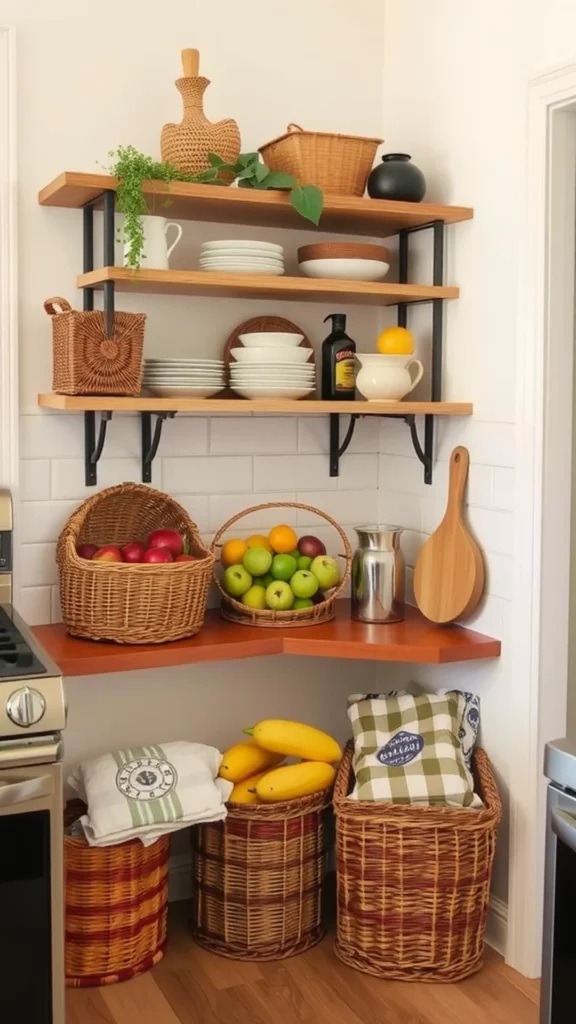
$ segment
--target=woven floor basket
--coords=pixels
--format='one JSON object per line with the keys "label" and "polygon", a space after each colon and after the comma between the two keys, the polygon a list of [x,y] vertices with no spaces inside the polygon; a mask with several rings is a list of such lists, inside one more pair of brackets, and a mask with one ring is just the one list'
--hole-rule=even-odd
{"label": "woven floor basket", "polygon": [[344,963],[361,971],[389,979],[435,982],[457,982],[481,968],[497,827],[501,817],[501,803],[490,763],[483,750],[475,752],[475,785],[485,804],[486,810],[463,809],[370,803],[347,800],[353,781],[352,765],[353,745],[348,744],[335,782],[334,805],[336,818],[338,907],[336,953]]}
{"label": "woven floor basket", "polygon": [[[119,643],[158,643],[181,639],[196,634],[203,624],[214,558],[203,545],[195,525],[185,510],[171,497],[144,485],[127,483],[101,491],[83,503],[70,517],[59,538],[57,553],[63,621],[72,635],[98,640],[110,640]],[[197,557],[195,561],[167,564],[137,564],[94,561],[80,558],[75,549],[82,543],[122,545],[133,540],[145,540],[150,533],[161,528],[173,529],[187,538],[189,552]]]}
{"label": "woven floor basket", "polygon": [[384,140],[374,138],[305,131],[298,125],[290,124],[286,133],[262,146],[259,150],[265,163],[274,171],[283,171],[293,175],[300,185],[317,185],[325,195],[363,196],[367,179],[374,162],[378,147]]}
{"label": "woven floor basket", "polygon": [[228,519],[216,533],[211,544],[211,551],[219,558],[222,545],[221,540],[232,526],[246,516],[266,510],[275,509],[297,509],[310,512],[327,522],[338,534],[344,551],[336,555],[344,561],[344,569],[339,582],[334,588],[325,592],[323,600],[309,608],[284,611],[278,611],[270,609],[252,609],[233,598],[224,591],[218,569],[214,568],[214,580],[222,596],[221,614],[224,619],[244,625],[283,628],[316,625],[332,620],[335,614],[335,601],[344,589],[349,578],[352,558],[352,551],[348,538],[339,524],[326,513],[312,506],[287,500],[286,502],[266,503],[248,508]]}
{"label": "woven floor basket", "polygon": [[200,945],[220,955],[241,960],[277,960],[299,954],[318,943],[324,934],[321,909],[326,857],[326,819],[332,791],[271,805],[250,805],[228,804],[228,818],[223,822],[203,825],[192,830],[195,880],[194,935]]}
{"label": "woven floor basket", "polygon": [[64,298],[55,297],[45,301],[44,308],[52,318],[53,336],[53,392],[65,395],[105,395],[132,396],[140,394],[142,381],[142,357],[146,314],[115,312],[113,336],[108,338],[106,334],[104,313],[100,311],[75,312]]}
{"label": "woven floor basket", "polygon": [[[104,985],[127,980],[148,970],[161,960],[166,946],[168,893],[169,837],[163,837],[147,848],[138,840],[103,849],[90,847],[84,838],[64,836],[66,921],[65,960],[66,984],[70,987],[86,987]],[[78,801],[71,801],[66,810],[66,822],[70,823],[86,810]]]}

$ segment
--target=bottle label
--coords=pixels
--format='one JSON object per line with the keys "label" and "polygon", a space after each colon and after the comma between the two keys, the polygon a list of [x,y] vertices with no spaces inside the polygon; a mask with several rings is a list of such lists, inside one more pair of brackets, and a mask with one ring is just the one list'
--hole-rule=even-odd
{"label": "bottle label", "polygon": [[335,375],[335,387],[336,391],[347,391],[354,390],[355,386],[355,369],[354,354],[349,350],[342,350],[336,354]]}

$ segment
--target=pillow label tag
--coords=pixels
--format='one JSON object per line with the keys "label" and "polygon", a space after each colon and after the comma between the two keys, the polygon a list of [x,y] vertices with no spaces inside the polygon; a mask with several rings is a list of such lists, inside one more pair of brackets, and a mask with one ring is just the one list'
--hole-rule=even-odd
{"label": "pillow label tag", "polygon": [[376,754],[377,759],[382,765],[390,767],[402,767],[414,760],[422,752],[424,745],[424,737],[419,734],[401,730],[386,743]]}

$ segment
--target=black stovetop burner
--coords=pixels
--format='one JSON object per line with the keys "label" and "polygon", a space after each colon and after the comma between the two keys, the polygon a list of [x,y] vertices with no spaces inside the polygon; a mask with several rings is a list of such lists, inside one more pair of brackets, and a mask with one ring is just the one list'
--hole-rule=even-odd
{"label": "black stovetop burner", "polygon": [[30,647],[4,608],[0,606],[0,679],[13,677],[45,674],[47,670]]}

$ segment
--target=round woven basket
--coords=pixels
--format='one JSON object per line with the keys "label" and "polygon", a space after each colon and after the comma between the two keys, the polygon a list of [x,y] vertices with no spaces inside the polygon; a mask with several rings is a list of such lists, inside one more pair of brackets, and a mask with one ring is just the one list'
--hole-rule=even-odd
{"label": "round woven basket", "polygon": [[265,503],[251,507],[231,517],[222,525],[213,538],[211,549],[213,555],[222,548],[221,540],[230,527],[247,515],[264,510],[294,508],[313,513],[325,521],[336,530],[345,550],[337,556],[345,561],[345,566],[338,584],[330,590],[325,592],[323,600],[309,608],[283,611],[268,609],[252,609],[231,597],[224,591],[215,568],[214,580],[222,596],[221,615],[227,620],[246,625],[282,628],[320,624],[335,618],[335,601],[342,592],[349,578],[352,558],[352,550],[347,537],[340,525],[326,513],[312,506],[296,502],[279,502],[275,503]]}
{"label": "round woven basket", "polygon": [[[195,635],[203,624],[214,558],[202,543],[196,526],[186,511],[172,497],[146,486],[133,483],[126,483],[100,492],[85,501],[69,518],[59,538],[57,552],[63,620],[72,636],[134,644],[172,641]],[[123,545],[137,539],[145,539],[151,532],[162,528],[174,529],[187,539],[189,553],[195,556],[195,561],[163,564],[129,564],[87,560],[78,556],[77,546],[83,543]]]}

